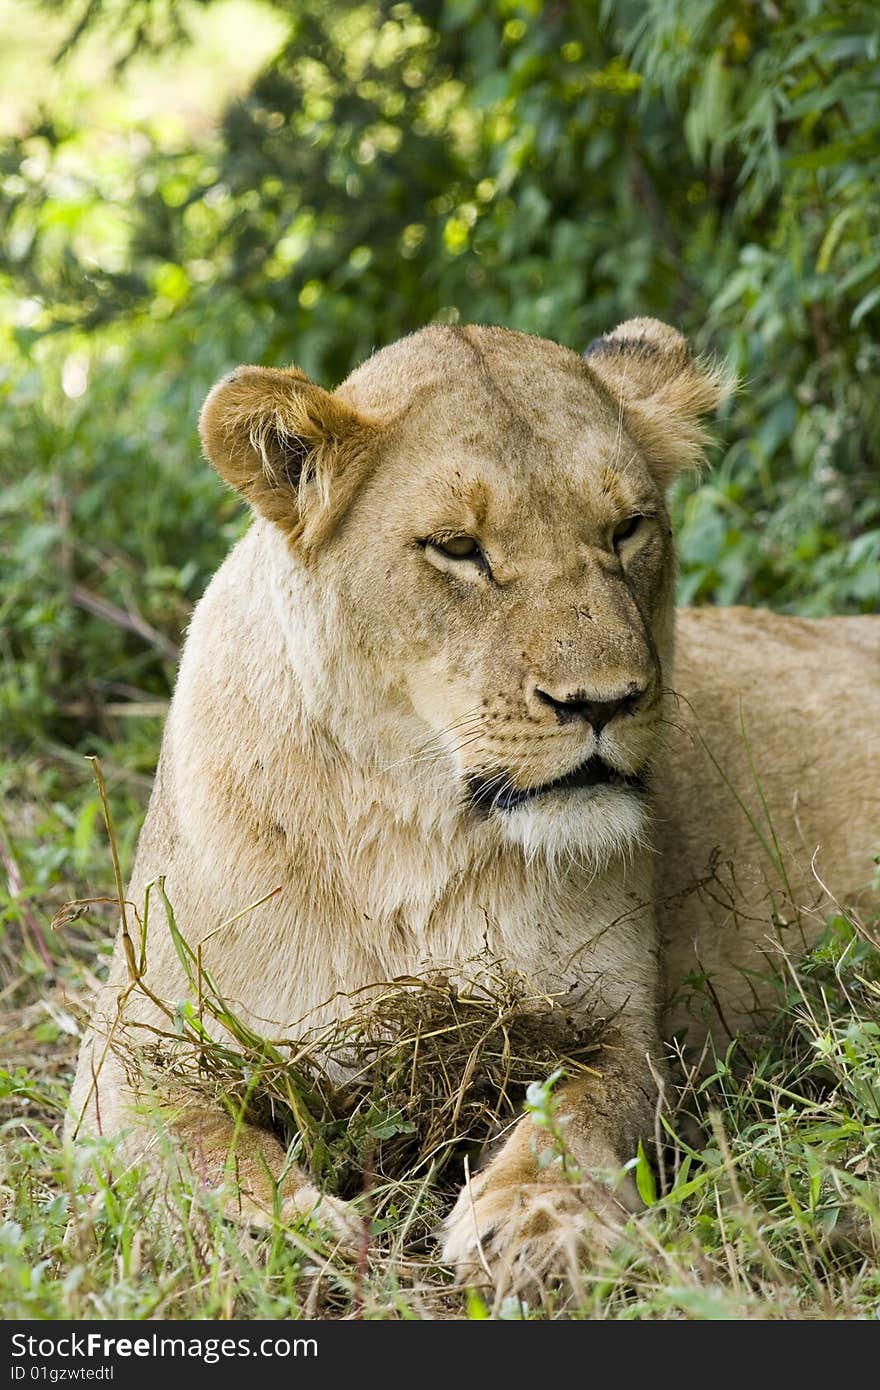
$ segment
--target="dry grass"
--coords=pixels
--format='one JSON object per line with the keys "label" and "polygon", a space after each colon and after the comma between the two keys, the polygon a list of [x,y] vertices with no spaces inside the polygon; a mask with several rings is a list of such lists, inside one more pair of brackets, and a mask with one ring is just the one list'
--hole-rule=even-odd
{"label": "dry grass", "polygon": [[305,1030],[300,1037],[272,1042],[256,1036],[215,999],[212,1011],[234,1045],[207,1040],[193,1020],[183,1020],[183,1039],[168,1031],[149,1048],[151,1062],[167,1083],[172,1077],[219,1103],[235,1107],[246,1119],[273,1129],[286,1145],[296,1141],[310,1167],[337,1192],[348,1197],[362,1188],[365,1174],[377,1182],[429,1182],[441,1188],[454,1188],[460,1180],[462,1157],[467,1153],[472,1160],[520,1114],[527,1085],[562,1066],[570,1075],[596,1061],[605,1020],[586,1025],[581,1014],[576,1021],[559,1000],[532,996],[525,978],[505,972],[498,961],[485,957],[464,964],[464,973],[479,980],[463,989],[440,971],[388,981],[337,1001],[342,1016],[330,1025]]}

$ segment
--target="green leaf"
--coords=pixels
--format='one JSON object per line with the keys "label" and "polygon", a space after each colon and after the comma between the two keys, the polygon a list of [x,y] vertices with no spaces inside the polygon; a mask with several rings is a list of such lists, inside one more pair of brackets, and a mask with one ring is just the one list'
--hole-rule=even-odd
{"label": "green leaf", "polygon": [[489,1319],[489,1311],[485,1303],[477,1291],[473,1289],[468,1289],[466,1299],[466,1314],[468,1320],[485,1320]]}
{"label": "green leaf", "polygon": [[851,316],[850,323],[851,327],[856,328],[862,320],[880,301],[880,286],[876,286],[875,288],[862,298],[854,310]]}
{"label": "green leaf", "polygon": [[650,1207],[656,1203],[657,1197],[656,1183],[653,1171],[646,1155],[642,1141],[640,1140],[638,1146],[635,1168],[635,1179],[638,1192],[646,1206]]}

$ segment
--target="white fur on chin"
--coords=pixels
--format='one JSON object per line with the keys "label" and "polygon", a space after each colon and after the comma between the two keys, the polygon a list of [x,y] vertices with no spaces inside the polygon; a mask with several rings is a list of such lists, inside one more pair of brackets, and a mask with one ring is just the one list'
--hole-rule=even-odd
{"label": "white fur on chin", "polygon": [[596,787],[591,789],[565,790],[547,793],[503,814],[501,821],[504,833],[511,842],[521,847],[529,860],[542,856],[555,866],[561,867],[575,860],[596,872],[602,870],[616,857],[627,857],[637,847],[645,847],[649,818],[648,806],[641,796],[627,788]]}

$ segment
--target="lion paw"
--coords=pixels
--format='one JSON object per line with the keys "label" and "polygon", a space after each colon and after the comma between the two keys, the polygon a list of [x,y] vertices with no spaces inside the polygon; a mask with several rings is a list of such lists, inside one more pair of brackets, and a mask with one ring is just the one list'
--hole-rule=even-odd
{"label": "lion paw", "polygon": [[548,1287],[559,1284],[576,1289],[582,1285],[582,1267],[586,1255],[605,1253],[617,1242],[629,1213],[607,1189],[594,1182],[568,1181],[561,1175],[542,1176],[533,1181],[507,1180],[490,1167],[463,1189],[441,1229],[442,1261],[454,1269],[457,1283],[464,1286],[492,1286],[499,1294],[510,1293],[532,1300]]}
{"label": "lion paw", "polygon": [[357,1254],[362,1249],[369,1224],[351,1202],[321,1192],[311,1184],[305,1184],[284,1201],[282,1208],[282,1220],[292,1221],[305,1215],[310,1217],[315,1225],[328,1230],[343,1251],[350,1254]]}
{"label": "lion paw", "polygon": [[304,1183],[283,1198],[277,1218],[273,1206],[237,1194],[235,1215],[237,1222],[255,1231],[268,1231],[276,1228],[276,1221],[282,1227],[302,1225],[304,1215],[317,1230],[327,1232],[345,1254],[358,1254],[363,1245],[365,1228],[363,1218],[349,1202],[321,1192],[312,1183]]}

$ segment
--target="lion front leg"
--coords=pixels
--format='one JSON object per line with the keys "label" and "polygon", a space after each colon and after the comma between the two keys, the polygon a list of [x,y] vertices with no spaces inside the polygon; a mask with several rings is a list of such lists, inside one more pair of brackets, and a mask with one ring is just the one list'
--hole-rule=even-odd
{"label": "lion front leg", "polygon": [[[327,1229],[345,1250],[359,1250],[363,1237],[363,1222],[350,1203],[320,1191],[298,1165],[286,1162],[285,1149],[273,1135],[248,1123],[238,1124],[218,1108],[193,1106],[168,1123],[168,1130],[199,1186],[223,1193],[223,1213],[228,1220],[252,1229],[271,1229],[277,1221],[283,1226],[293,1224],[304,1215],[311,1216],[318,1225]],[[156,1163],[148,1165],[156,1172]]]}
{"label": "lion front leg", "polygon": [[562,1085],[554,1102],[555,1124],[544,1128],[529,1113],[521,1118],[497,1155],[464,1186],[441,1231],[443,1260],[454,1269],[459,1284],[491,1284],[499,1292],[531,1297],[553,1283],[578,1288],[583,1262],[590,1253],[604,1253],[616,1243],[628,1218],[643,1206],[626,1164],[636,1154],[639,1136],[651,1133],[653,1110],[644,1059],[637,1086],[620,1074],[604,1077],[585,1075]]}
{"label": "lion front leg", "polygon": [[288,1162],[284,1147],[273,1133],[230,1116],[218,1105],[204,1104],[176,1083],[158,1086],[132,1071],[133,1057],[126,1069],[115,1052],[106,1048],[106,1036],[99,1030],[88,1034],[83,1044],[66,1127],[68,1137],[120,1135],[120,1154],[128,1163],[140,1167],[153,1194],[160,1197],[167,1184],[182,1178],[198,1189],[217,1194],[224,1217],[242,1228],[261,1229],[292,1225],[308,1215],[346,1250],[359,1250],[363,1240],[363,1221],[351,1204],[319,1190],[299,1165]]}

